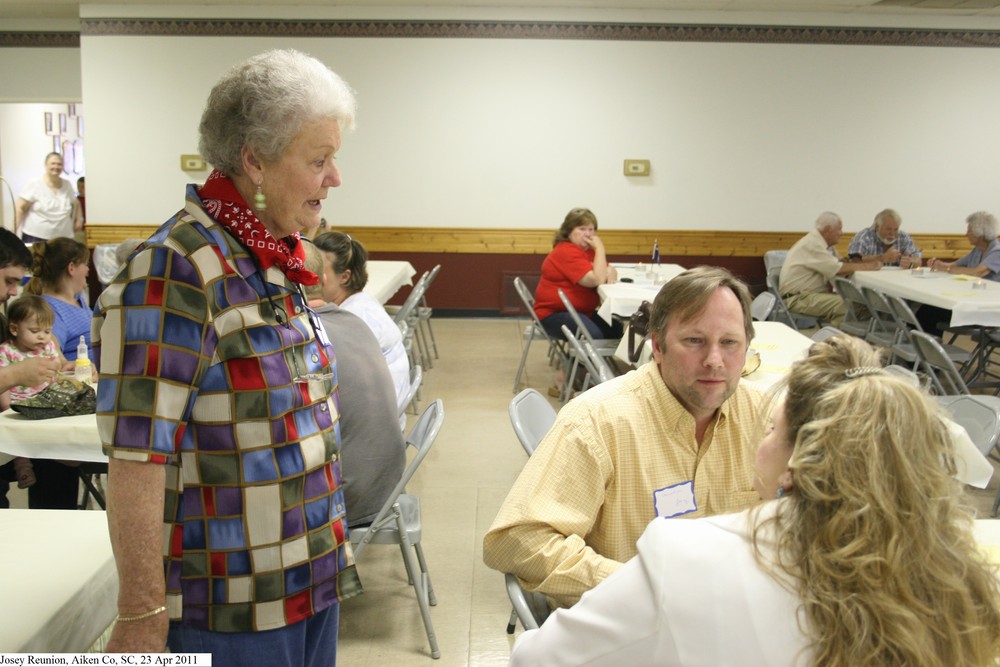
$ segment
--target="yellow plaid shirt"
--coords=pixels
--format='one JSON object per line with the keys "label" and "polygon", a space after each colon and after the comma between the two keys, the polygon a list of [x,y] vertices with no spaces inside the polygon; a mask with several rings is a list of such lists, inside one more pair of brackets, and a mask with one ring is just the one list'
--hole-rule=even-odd
{"label": "yellow plaid shirt", "polygon": [[700,448],[695,439],[695,420],[667,389],[654,362],[649,362],[636,371],[595,387],[566,405],[516,481],[484,540],[484,560],[489,567],[518,576],[526,590],[544,593],[567,607],[636,554],[636,541],[655,515],[654,491],[692,480],[698,510],[682,516],[690,518],[740,511],[760,501],[752,486],[753,467],[764,399],[760,391],[741,385],[720,409]]}

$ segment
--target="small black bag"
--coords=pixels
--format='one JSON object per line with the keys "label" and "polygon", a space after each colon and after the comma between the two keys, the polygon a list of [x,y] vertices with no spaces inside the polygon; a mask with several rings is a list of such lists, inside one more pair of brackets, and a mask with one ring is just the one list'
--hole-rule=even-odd
{"label": "small black bag", "polygon": [[640,357],[646,340],[649,336],[649,326],[651,309],[651,305],[649,301],[644,300],[636,311],[631,315],[629,320],[628,341],[628,353],[629,359],[633,364],[638,363]]}
{"label": "small black bag", "polygon": [[84,414],[92,414],[96,412],[96,393],[93,387],[76,379],[67,377],[61,377],[33,397],[11,403],[12,409],[30,419],[43,419]]}

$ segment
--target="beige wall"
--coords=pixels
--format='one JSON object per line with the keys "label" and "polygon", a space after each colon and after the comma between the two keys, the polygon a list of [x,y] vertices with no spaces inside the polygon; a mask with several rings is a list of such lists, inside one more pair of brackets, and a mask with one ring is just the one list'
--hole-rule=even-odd
{"label": "beige wall", "polygon": [[[201,37],[83,35],[80,52],[83,98],[87,107],[88,216],[91,224],[158,224],[180,206],[183,184],[193,179],[179,169],[179,154],[197,151],[196,126],[208,89],[226,67],[262,49],[290,46],[316,54],[344,76],[359,92],[359,129],[346,137],[339,160],[345,184],[326,201],[325,216],[336,226],[382,226],[552,228],[572,206],[591,206],[604,226],[626,229],[699,229],[795,231],[808,226],[820,210],[833,209],[844,215],[848,230],[858,230],[886,205],[900,209],[911,232],[960,233],[964,216],[975,209],[1000,210],[1000,194],[994,183],[1000,160],[1000,126],[994,120],[1000,104],[1000,49],[556,40]],[[650,159],[651,178],[627,178],[621,173],[624,158]],[[204,9],[169,8],[173,16],[197,16]]]}

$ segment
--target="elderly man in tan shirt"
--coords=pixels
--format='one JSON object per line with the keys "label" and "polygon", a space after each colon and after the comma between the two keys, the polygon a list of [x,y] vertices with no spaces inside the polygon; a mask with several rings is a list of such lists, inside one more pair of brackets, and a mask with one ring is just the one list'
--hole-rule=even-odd
{"label": "elderly man in tan shirt", "polygon": [[494,569],[515,574],[527,590],[545,593],[558,605],[569,606],[636,554],[636,539],[656,516],[689,518],[742,510],[758,501],[752,485],[753,465],[763,403],[762,394],[739,383],[753,329],[749,312],[750,296],[746,286],[724,269],[701,267],[682,274],[665,285],[653,303],[650,327],[653,344],[653,361],[631,373],[594,387],[566,405],[515,483],[484,540],[484,562]]}
{"label": "elderly man in tan shirt", "polygon": [[840,259],[835,248],[843,233],[843,222],[837,214],[825,211],[816,219],[815,228],[794,244],[788,252],[779,277],[779,289],[788,308],[795,312],[820,318],[838,326],[845,316],[846,308],[842,299],[833,291],[833,281],[836,276],[847,276],[858,270],[879,270],[882,262],[876,260],[845,262]]}

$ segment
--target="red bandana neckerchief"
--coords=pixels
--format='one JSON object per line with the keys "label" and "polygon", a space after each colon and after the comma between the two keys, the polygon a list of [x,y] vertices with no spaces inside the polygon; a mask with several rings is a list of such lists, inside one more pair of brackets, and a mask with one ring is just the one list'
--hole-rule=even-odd
{"label": "red bandana neckerchief", "polygon": [[233,234],[254,256],[263,271],[277,265],[291,282],[309,286],[318,284],[320,277],[304,268],[305,255],[298,231],[281,240],[276,239],[260,221],[254,212],[249,208],[231,180],[219,171],[214,169],[198,192],[205,210],[220,224]]}

